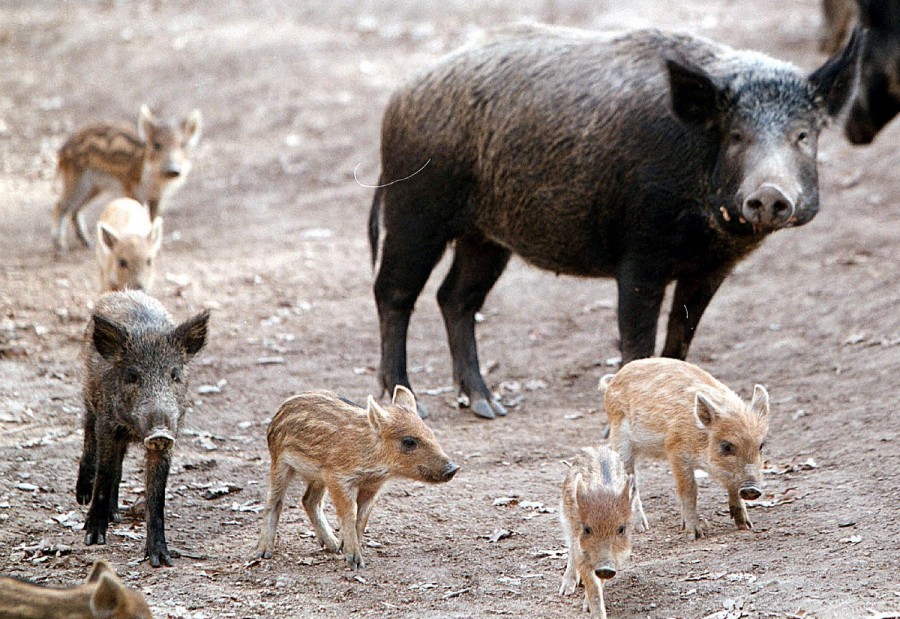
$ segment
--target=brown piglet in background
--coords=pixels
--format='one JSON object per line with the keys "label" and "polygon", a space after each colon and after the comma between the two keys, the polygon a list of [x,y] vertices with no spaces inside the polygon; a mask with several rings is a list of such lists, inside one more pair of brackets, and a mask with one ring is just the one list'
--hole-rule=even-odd
{"label": "brown piglet in background", "polygon": [[[382,485],[391,477],[403,477],[430,483],[442,483],[451,480],[459,469],[449,458],[437,442],[433,433],[418,416],[415,399],[411,391],[399,385],[394,392],[392,403],[382,408],[370,395],[365,409],[328,391],[313,391],[294,396],[284,402],[270,424],[267,437],[271,460],[270,481],[262,528],[256,551],[259,557],[271,558],[274,548],[277,526],[284,503],[284,496],[294,476],[299,476],[307,485],[302,502],[320,544],[332,553],[341,551],[354,570],[364,566],[361,550],[361,543],[368,519]],[[326,489],[334,505],[340,525],[340,540],[335,535],[324,515],[323,500]]]}
{"label": "brown piglet in background", "polygon": [[104,190],[112,190],[147,205],[151,222],[159,214],[164,200],[182,184],[191,168],[190,152],[199,141],[201,130],[201,113],[196,109],[180,123],[159,121],[147,106],[142,105],[136,128],[107,123],[91,125],[76,132],[61,147],[58,154],[58,171],[63,183],[62,194],[53,211],[53,237],[57,253],[64,253],[67,249],[65,233],[70,220],[81,243],[87,248],[89,244],[80,211]]}
{"label": "brown piglet in background", "polygon": [[[652,358],[629,362],[615,374],[603,376],[600,383],[611,428],[610,443],[621,455],[627,473],[633,474],[636,456],[668,458],[681,502],[683,527],[695,538],[703,537],[703,532],[697,512],[697,488],[694,470],[705,470],[728,490],[730,514],[739,529],[753,528],[743,499],[754,500],[760,496],[762,481],[762,448],[768,431],[769,397],[764,386],[756,385],[749,405],[725,385],[697,366],[676,359]],[[649,528],[636,484],[635,507],[638,531]]]}
{"label": "brown piglet in background", "polygon": [[102,559],[95,562],[88,577],[84,583],[76,587],[61,589],[44,587],[34,583],[13,578],[0,576],[0,616],[4,619],[152,619],[152,615],[142,594],[125,586],[108,563]]}
{"label": "brown piglet in background", "polygon": [[101,292],[120,291],[128,289],[149,291],[155,278],[155,260],[161,246],[163,233],[163,218],[158,216],[151,222],[147,208],[135,200],[128,198],[119,198],[110,202],[104,209],[97,224],[97,236],[96,251],[99,268]]}
{"label": "brown piglet in background", "polygon": [[607,619],[603,591],[603,581],[614,577],[631,553],[631,526],[634,479],[632,475],[626,475],[623,463],[618,454],[605,446],[598,448],[584,448],[576,457],[564,482],[560,513],[560,519],[568,547],[568,563],[559,591],[559,595],[572,595],[581,581],[585,587],[584,610],[590,610],[592,619]]}

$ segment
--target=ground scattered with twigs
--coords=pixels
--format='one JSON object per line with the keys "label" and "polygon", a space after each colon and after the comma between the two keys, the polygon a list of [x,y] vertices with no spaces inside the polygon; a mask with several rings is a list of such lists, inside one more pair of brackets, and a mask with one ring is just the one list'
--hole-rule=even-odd
{"label": "ground scattered with twigs", "polygon": [[[391,90],[407,76],[485,29],[507,20],[529,18],[591,28],[655,25],[689,30],[739,46],[756,48],[811,69],[824,61],[817,51],[819,2],[689,0],[661,3],[536,0],[487,2],[291,2],[90,1],[59,3],[15,1],[0,6],[0,552],[0,571],[57,586],[76,584],[95,558],[106,557],[129,584],[144,591],[158,618],[260,617],[583,617],[580,599],[557,596],[566,556],[556,513],[567,461],[584,444],[599,443],[605,418],[596,384],[617,358],[614,283],[554,277],[515,260],[489,297],[479,323],[480,352],[490,384],[510,408],[509,417],[488,422],[457,409],[444,330],[434,297],[440,273],[430,282],[413,317],[409,345],[413,384],[432,412],[430,426],[463,469],[450,484],[436,487],[401,481],[389,485],[369,522],[365,569],[353,574],[341,560],[318,551],[296,489],[289,494],[274,558],[263,562],[252,557],[269,472],[264,430],[283,398],[305,388],[330,388],[359,401],[374,390],[379,341],[365,229],[373,184],[377,183],[380,116]],[[900,485],[900,287],[899,120],[869,148],[852,148],[832,129],[820,141],[822,211],[808,226],[775,234],[727,280],[702,321],[689,357],[748,398],[755,381],[769,387],[773,413],[764,493],[750,511],[756,529],[740,533],[730,524],[724,490],[701,478],[700,512],[709,525],[710,537],[694,542],[683,537],[670,473],[662,462],[640,466],[650,532],[635,536],[632,564],[606,587],[610,617],[695,618],[888,618],[899,610],[897,489]],[[105,547],[84,547],[80,530],[86,510],[75,503],[74,484],[82,440],[79,343],[97,288],[93,252],[78,250],[54,262],[49,242],[55,151],[73,128],[98,119],[135,119],[141,101],[173,116],[200,107],[206,122],[191,177],[167,210],[157,294],[179,319],[205,307],[212,308],[210,344],[196,361],[192,379],[193,410],[176,448],[166,513],[169,543],[182,553],[173,569],[154,569],[140,559],[144,540],[142,463],[135,448],[127,459],[120,500],[127,509]]]}

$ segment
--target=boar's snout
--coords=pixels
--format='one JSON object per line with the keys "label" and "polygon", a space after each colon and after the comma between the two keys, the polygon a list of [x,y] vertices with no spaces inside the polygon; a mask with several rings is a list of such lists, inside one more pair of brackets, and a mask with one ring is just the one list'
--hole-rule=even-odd
{"label": "boar's snout", "polygon": [[751,482],[742,484],[739,490],[739,494],[742,499],[747,500],[754,500],[758,498],[761,494],[761,490],[756,484]]}
{"label": "boar's snout", "polygon": [[442,481],[446,482],[451,480],[455,475],[460,468],[459,466],[451,462],[452,463],[448,463],[443,472],[442,477]]}
{"label": "boar's snout", "polygon": [[615,566],[611,564],[606,564],[596,567],[594,571],[596,576],[601,579],[605,580],[613,578],[616,574]]}
{"label": "boar's snout", "polygon": [[158,451],[165,451],[171,449],[175,441],[174,435],[166,428],[154,428],[148,436],[144,438],[144,444],[147,449]]}
{"label": "boar's snout", "polygon": [[764,183],[745,198],[742,207],[742,214],[744,218],[753,224],[754,228],[775,230],[787,224],[794,214],[796,209],[795,201],[787,195],[783,189],[772,183]]}

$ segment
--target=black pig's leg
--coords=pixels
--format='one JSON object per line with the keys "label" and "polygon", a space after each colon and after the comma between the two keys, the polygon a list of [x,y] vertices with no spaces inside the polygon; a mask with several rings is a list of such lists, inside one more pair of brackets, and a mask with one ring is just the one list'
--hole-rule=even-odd
{"label": "black pig's leg", "polygon": [[172,566],[171,556],[167,547],[164,526],[165,491],[171,460],[171,450],[164,450],[148,449],[146,461],[146,505],[147,539],[145,553],[153,567],[160,567],[161,565]]}
{"label": "black pig's leg", "polygon": [[[379,315],[381,339],[381,357],[379,375],[382,387],[390,394],[398,384],[411,388],[407,371],[407,357],[406,344],[409,321],[416,301],[432,270],[440,258],[447,244],[447,237],[428,231],[414,234],[402,230],[398,233],[393,230],[388,231],[384,240],[381,265],[374,286],[375,297]],[[420,403],[419,414],[424,417],[428,414]]]}
{"label": "black pig's leg", "polygon": [[97,445],[96,445],[95,422],[96,416],[90,408],[86,407],[84,427],[84,440],[83,451],[79,467],[76,485],[76,499],[78,504],[85,505],[90,503],[93,493],[94,480],[96,475]]}
{"label": "black pig's leg", "polygon": [[636,359],[651,357],[654,353],[657,324],[666,283],[664,277],[655,271],[654,257],[649,256],[642,256],[624,260],[619,266],[616,273],[618,289],[618,319],[621,343],[622,365]]}
{"label": "black pig's leg", "polygon": [[114,484],[117,480],[116,465],[122,461],[127,443],[125,436],[113,436],[113,431],[103,432],[101,427],[101,435],[107,438],[97,444],[97,473],[94,483],[92,499],[84,527],[86,545],[105,544],[110,512],[110,502],[112,498]]}
{"label": "black pig's leg", "polygon": [[727,268],[723,268],[702,276],[680,278],[675,289],[672,305],[668,321],[667,334],[662,356],[679,359],[685,359],[697,326],[703,313],[720,285],[731,269],[731,264]]}
{"label": "black pig's leg", "polygon": [[119,488],[121,483],[123,466],[123,462],[127,449],[127,443],[125,443],[122,450],[118,454],[118,458],[115,464],[113,485],[111,490],[109,520],[117,523],[121,522],[121,516],[119,510]]}
{"label": "black pig's leg", "polygon": [[456,240],[453,263],[438,292],[438,300],[445,323],[453,361],[453,373],[461,393],[467,397],[474,412],[480,417],[489,418],[506,414],[504,407],[494,399],[480,372],[475,335],[475,315],[481,308],[488,293],[506,267],[511,254],[508,250],[479,236],[464,236]]}

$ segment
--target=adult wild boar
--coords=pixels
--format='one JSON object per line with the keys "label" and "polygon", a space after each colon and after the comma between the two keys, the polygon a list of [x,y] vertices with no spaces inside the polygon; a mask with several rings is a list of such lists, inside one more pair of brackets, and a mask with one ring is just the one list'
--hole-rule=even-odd
{"label": "adult wild boar", "polygon": [[900,0],[858,0],[859,23],[867,29],[866,43],[862,55],[859,87],[853,99],[845,126],[845,133],[849,141],[855,144],[870,144],[875,137],[900,111]]}
{"label": "adult wild boar", "polygon": [[809,222],[818,211],[817,142],[820,129],[839,112],[853,90],[861,37],[854,36],[843,51],[810,74],[756,52],[740,51],[695,36],[650,30],[605,34],[522,26],[497,36],[491,43],[459,50],[399,88],[391,98],[383,118],[381,186],[375,193],[368,225],[374,264],[382,216],[385,232],[374,290],[380,320],[381,342],[380,382],[390,392],[398,383],[407,386],[406,337],[409,319],[419,293],[448,244],[455,243],[454,261],[437,294],[452,353],[454,378],[477,415],[489,418],[505,413],[480,376],[473,317],[514,252],[536,266],[558,273],[590,277],[615,277],[618,284],[618,318],[623,362],[653,355],[658,318],[666,284],[677,281],[663,356],[684,358],[701,315],[725,276],[772,231]]}

